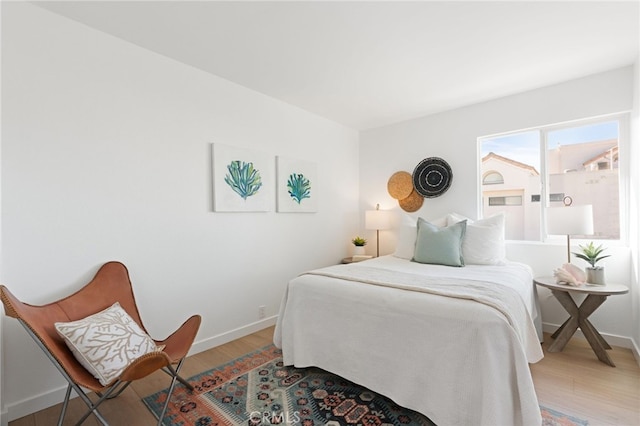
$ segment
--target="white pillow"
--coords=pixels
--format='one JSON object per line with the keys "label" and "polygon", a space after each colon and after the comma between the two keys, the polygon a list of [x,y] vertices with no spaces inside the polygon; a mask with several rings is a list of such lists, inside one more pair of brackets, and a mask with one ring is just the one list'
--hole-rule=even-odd
{"label": "white pillow", "polygon": [[[414,256],[416,242],[418,230],[417,229],[417,219],[414,219],[409,216],[403,216],[402,222],[398,228],[398,236],[396,245],[396,249],[393,255],[396,257],[411,260]],[[447,224],[447,215],[433,220],[429,220],[427,221],[439,227],[445,227]]]}
{"label": "white pillow", "polygon": [[452,213],[447,216],[447,224],[450,225],[459,222],[463,220],[467,220],[466,232],[464,236],[462,250],[465,264],[488,265],[504,265],[506,261],[505,234],[505,218],[504,213],[498,213],[487,218],[474,221],[457,213]]}
{"label": "white pillow", "polygon": [[54,324],[56,329],[76,358],[104,386],[108,385],[121,374],[124,369],[133,361],[141,356],[159,349],[154,342],[123,309],[117,302],[109,308],[80,320],[65,323],[59,322]]}

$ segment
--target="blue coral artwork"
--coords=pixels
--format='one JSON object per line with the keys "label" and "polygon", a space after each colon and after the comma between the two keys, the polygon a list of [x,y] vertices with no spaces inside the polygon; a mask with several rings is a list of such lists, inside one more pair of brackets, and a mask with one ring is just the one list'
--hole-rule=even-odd
{"label": "blue coral artwork", "polygon": [[273,158],[266,154],[259,151],[214,143],[212,147],[213,181],[213,209],[217,212],[261,212],[270,210],[273,202],[271,192],[273,177]]}
{"label": "blue coral artwork", "polygon": [[254,166],[252,162],[246,162],[238,160],[233,160],[227,166],[228,173],[225,176],[224,180],[231,188],[234,191],[245,200],[250,197],[258,193],[262,185],[260,172]]}
{"label": "blue coral artwork", "polygon": [[289,158],[278,155],[277,160],[277,212],[317,212],[317,195],[316,164],[308,161]]}
{"label": "blue coral artwork", "polygon": [[299,204],[306,198],[311,198],[311,189],[310,180],[301,173],[297,173],[293,172],[289,177],[287,184],[288,192],[292,199]]}

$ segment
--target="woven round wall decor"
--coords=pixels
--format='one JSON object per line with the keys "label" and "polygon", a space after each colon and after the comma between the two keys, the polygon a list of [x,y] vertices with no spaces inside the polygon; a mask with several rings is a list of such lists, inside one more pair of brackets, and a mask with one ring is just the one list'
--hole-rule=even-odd
{"label": "woven round wall decor", "polygon": [[418,193],[414,189],[409,196],[405,198],[398,201],[399,205],[404,211],[409,212],[414,212],[419,210],[422,206],[424,202],[424,197]]}
{"label": "woven round wall decor", "polygon": [[416,191],[424,197],[430,198],[437,197],[445,193],[451,185],[452,177],[452,172],[448,163],[440,157],[430,157],[421,161],[414,170],[413,175],[413,184]]}
{"label": "woven round wall decor", "polygon": [[388,181],[387,187],[389,195],[397,200],[401,200],[408,197],[414,189],[413,186],[412,176],[409,172],[403,171],[398,171],[392,175]]}

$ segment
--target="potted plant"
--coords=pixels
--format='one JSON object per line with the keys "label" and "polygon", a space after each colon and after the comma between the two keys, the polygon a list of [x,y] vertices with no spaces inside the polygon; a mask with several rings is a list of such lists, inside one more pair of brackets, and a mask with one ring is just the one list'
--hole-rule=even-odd
{"label": "potted plant", "polygon": [[588,245],[578,245],[582,252],[578,253],[572,253],[577,257],[588,262],[590,266],[586,268],[587,276],[587,282],[591,284],[605,285],[604,270],[603,266],[596,266],[596,262],[611,256],[609,255],[602,255],[602,252],[607,249],[600,245],[596,247],[592,241]]}
{"label": "potted plant", "polygon": [[354,245],[354,255],[364,255],[365,253],[365,249],[364,247],[367,243],[366,239],[365,239],[361,237],[357,236],[351,240]]}

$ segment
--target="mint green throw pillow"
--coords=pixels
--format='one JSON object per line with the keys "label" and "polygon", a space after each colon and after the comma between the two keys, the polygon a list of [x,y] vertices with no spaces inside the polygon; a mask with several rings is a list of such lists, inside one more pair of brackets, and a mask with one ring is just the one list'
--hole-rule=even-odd
{"label": "mint green throw pillow", "polygon": [[462,254],[462,243],[466,228],[466,220],[454,224],[446,227],[439,227],[430,223],[419,217],[417,224],[418,229],[413,261],[418,263],[437,264],[451,266],[464,266],[464,260]]}

